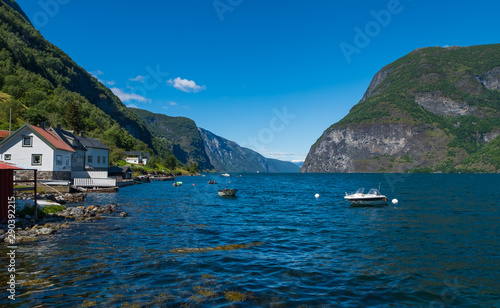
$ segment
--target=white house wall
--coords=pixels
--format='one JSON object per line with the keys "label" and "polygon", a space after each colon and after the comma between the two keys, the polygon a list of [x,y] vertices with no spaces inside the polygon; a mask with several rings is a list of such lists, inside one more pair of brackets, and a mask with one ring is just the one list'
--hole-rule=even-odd
{"label": "white house wall", "polygon": [[[109,151],[104,149],[100,149],[87,147],[86,157],[86,161],[85,164],[94,168],[99,169],[107,169],[109,164]],[[88,161],[89,156],[92,156],[92,162]],[[100,159],[100,164],[98,161],[98,157],[102,157]],[[103,157],[105,157],[105,161],[103,162],[102,156]]]}
{"label": "white house wall", "polygon": [[[71,171],[71,157],[73,153],[67,151],[56,149],[54,152],[53,157],[53,161],[52,163],[54,168],[53,171]],[[61,155],[62,157],[62,163],[61,165],[57,165],[57,155]]]}
{"label": "white house wall", "polygon": [[[53,171],[53,169],[55,162],[54,150],[37,136],[29,128],[25,128],[19,132],[4,143],[0,148],[0,152],[2,155],[2,160],[5,160],[5,154],[11,154],[11,158],[10,162],[14,162],[18,164],[36,169],[39,171]],[[42,154],[42,165],[32,165],[32,154]],[[32,136],[32,147],[23,147],[22,142],[23,136]],[[70,152],[61,151],[67,153],[69,156]]]}
{"label": "white house wall", "polygon": [[126,160],[126,162],[135,164],[139,164],[139,158],[137,157],[127,157]]}

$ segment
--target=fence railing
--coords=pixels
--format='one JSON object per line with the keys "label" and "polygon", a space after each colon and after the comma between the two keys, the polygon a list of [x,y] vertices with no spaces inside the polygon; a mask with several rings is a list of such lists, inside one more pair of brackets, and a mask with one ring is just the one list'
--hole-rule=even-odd
{"label": "fence railing", "polygon": [[116,179],[114,178],[75,178],[74,181],[74,186],[85,187],[112,187],[116,186]]}
{"label": "fence railing", "polygon": [[106,171],[72,171],[72,178],[95,178],[106,179],[108,176],[108,172]]}

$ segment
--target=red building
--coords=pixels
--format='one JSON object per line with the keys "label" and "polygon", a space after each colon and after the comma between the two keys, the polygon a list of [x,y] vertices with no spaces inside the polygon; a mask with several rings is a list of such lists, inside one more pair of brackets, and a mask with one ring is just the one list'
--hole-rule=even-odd
{"label": "red building", "polygon": [[7,220],[8,216],[9,202],[9,198],[11,198],[15,195],[13,193],[14,179],[14,170],[20,170],[22,169],[11,164],[0,162],[0,222]]}

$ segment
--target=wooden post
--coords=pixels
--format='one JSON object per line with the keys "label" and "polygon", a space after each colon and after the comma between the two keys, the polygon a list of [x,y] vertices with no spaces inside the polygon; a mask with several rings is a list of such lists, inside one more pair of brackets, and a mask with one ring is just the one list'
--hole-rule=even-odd
{"label": "wooden post", "polygon": [[34,173],[34,211],[35,223],[37,220],[37,171],[35,168]]}

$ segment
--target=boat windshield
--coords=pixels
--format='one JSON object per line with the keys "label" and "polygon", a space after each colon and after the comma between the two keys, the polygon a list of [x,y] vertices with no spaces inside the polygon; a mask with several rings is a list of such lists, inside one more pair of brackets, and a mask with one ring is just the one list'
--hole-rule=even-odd
{"label": "boat windshield", "polygon": [[360,188],[355,192],[358,194],[363,194],[364,192],[364,188]]}
{"label": "boat windshield", "polygon": [[373,188],[367,193],[369,194],[376,195],[380,195],[380,193],[378,189],[373,189]]}

